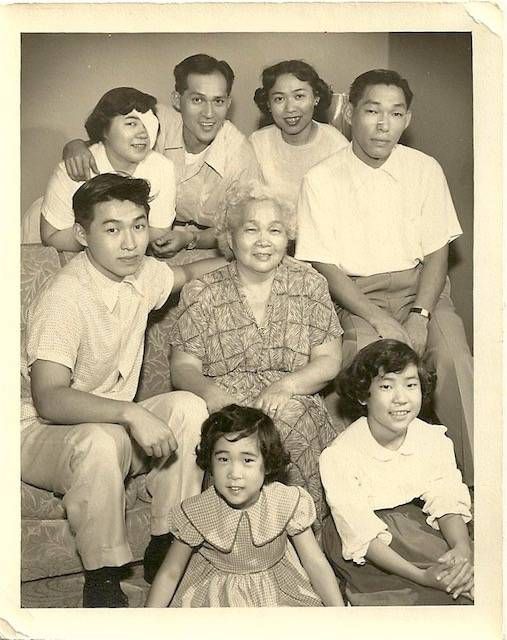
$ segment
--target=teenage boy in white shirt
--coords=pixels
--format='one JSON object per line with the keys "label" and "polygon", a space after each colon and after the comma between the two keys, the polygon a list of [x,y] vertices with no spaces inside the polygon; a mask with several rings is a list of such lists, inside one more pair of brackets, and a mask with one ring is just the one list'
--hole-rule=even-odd
{"label": "teenage boy in white shirt", "polygon": [[148,222],[150,186],[145,180],[104,173],[83,184],[73,196],[76,238],[85,248],[45,285],[29,309],[23,368],[30,392],[22,398],[21,421],[21,474],[25,482],[63,495],[63,502],[85,570],[83,607],[126,607],[129,603],[119,584],[122,566],[132,561],[125,524],[124,477],[148,471],[146,487],[151,495],[151,541],[145,556],[145,576],[152,577],[162,559],[160,547],[169,547],[167,514],[172,507],[201,490],[202,474],[195,462],[195,449],[207,411],[204,401],[186,392],[165,393],[134,404],[143,356],[144,337],[149,311],[162,307],[172,291],[180,290],[184,283],[224,264],[224,259],[214,258],[175,268],[144,254],[149,240]]}

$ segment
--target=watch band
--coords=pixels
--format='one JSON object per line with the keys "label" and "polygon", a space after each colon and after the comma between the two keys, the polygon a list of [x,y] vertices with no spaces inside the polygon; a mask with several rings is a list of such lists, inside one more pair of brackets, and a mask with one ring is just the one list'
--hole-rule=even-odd
{"label": "watch band", "polygon": [[185,248],[187,249],[185,250],[192,250],[196,248],[198,239],[198,232],[196,228],[192,225],[186,225],[185,228],[192,233],[192,238],[189,242]]}
{"label": "watch band", "polygon": [[420,307],[413,307],[410,309],[410,313],[415,313],[420,315],[428,319],[429,321],[431,318],[431,313],[427,309]]}

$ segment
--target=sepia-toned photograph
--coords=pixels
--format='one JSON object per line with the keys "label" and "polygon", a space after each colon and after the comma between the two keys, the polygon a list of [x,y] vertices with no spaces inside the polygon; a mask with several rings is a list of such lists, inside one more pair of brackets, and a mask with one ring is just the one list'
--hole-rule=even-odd
{"label": "sepia-toned photograph", "polygon": [[[115,619],[140,638],[145,620],[164,620],[179,638],[187,620],[208,620],[253,621],[252,608],[278,623],[265,636],[279,638],[285,621],[336,636],[339,625],[359,623],[354,638],[370,637],[374,631],[421,622],[413,637],[444,637],[445,620],[454,623],[446,637],[461,638],[460,625],[483,638],[498,638],[501,553],[501,382],[483,390],[488,379],[501,380],[501,354],[484,341],[501,341],[501,254],[499,190],[500,145],[491,146],[492,171],[483,178],[491,123],[485,122],[484,97],[497,82],[479,66],[484,40],[454,19],[416,29],[386,20],[361,21],[332,19],[324,29],[322,12],[305,21],[305,6],[284,8],[296,19],[281,27],[281,4],[271,25],[256,5],[234,6],[237,23],[190,21],[196,13],[227,6],[125,7],[129,28],[114,28],[97,13],[94,23],[18,22],[16,72],[19,101],[18,159],[19,269],[14,294],[20,303],[20,398],[10,415],[21,419],[8,480],[16,490],[12,538],[18,546],[10,579],[20,618],[0,614],[14,638],[59,637],[116,637]],[[86,616],[115,615],[100,631],[79,630],[80,609],[100,609]],[[143,26],[141,12],[180,19]],[[71,631],[47,625],[57,609]],[[148,637],[166,637],[162,626]]]}

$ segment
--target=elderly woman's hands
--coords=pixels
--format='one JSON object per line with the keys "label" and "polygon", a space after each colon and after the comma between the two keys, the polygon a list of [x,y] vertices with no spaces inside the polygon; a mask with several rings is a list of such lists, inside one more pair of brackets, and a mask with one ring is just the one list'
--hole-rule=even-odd
{"label": "elderly woman's hands", "polygon": [[279,409],[283,409],[292,396],[293,394],[286,382],[282,379],[267,387],[256,397],[252,404],[253,407],[261,410],[272,418],[274,418]]}

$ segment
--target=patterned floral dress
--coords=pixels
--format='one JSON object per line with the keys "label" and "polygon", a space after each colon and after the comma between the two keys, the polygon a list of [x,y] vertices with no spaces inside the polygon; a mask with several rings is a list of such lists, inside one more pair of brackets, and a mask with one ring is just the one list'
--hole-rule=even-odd
{"label": "patterned floral dress", "polygon": [[264,487],[257,502],[246,510],[232,509],[211,487],[203,493],[185,500],[169,514],[169,528],[177,539],[195,548],[186,571],[171,603],[170,607],[252,607],[275,606],[322,606],[322,602],[313,590],[307,576],[287,542],[287,535],[296,535],[311,526],[315,516],[314,504],[309,494],[299,487],[291,487],[275,482]]}
{"label": "patterned floral dress", "polygon": [[[245,405],[254,401],[261,391],[284,376],[301,368],[309,362],[311,349],[316,346],[338,338],[342,331],[330,297],[326,280],[310,266],[286,256],[276,271],[263,324],[258,326],[241,287],[235,262],[186,284],[183,289],[171,333],[171,343],[174,348],[197,357],[202,363],[202,373]],[[338,435],[320,395],[294,395],[276,415],[274,421],[292,461],[288,474],[289,484],[303,485],[315,501],[317,516],[314,529],[319,530],[327,510],[319,475],[318,462],[320,453]]]}

